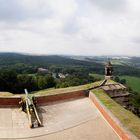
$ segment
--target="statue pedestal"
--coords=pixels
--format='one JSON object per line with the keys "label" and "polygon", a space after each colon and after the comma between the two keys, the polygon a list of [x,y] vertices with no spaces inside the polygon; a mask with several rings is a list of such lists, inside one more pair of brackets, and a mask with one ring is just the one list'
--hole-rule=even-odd
{"label": "statue pedestal", "polygon": [[113,76],[105,76],[105,79],[108,80],[112,80],[113,78]]}

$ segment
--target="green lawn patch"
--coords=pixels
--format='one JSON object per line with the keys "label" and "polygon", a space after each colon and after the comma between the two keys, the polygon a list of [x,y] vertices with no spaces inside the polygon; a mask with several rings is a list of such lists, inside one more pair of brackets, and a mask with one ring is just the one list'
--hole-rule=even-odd
{"label": "green lawn patch", "polygon": [[132,88],[132,90],[133,90],[140,93],[140,77],[128,76],[119,76],[121,80],[122,79],[126,79],[126,84],[127,86]]}
{"label": "green lawn patch", "polygon": [[132,132],[137,136],[140,137],[140,118],[135,115],[131,112],[125,109],[120,105],[113,100],[101,89],[96,89],[98,90],[94,90],[92,91],[96,96],[106,107],[108,109],[115,115],[113,116],[116,116],[125,127]]}
{"label": "green lawn patch", "polygon": [[13,96],[13,94],[9,92],[0,92],[0,96]]}
{"label": "green lawn patch", "polygon": [[104,79],[104,75],[99,74],[95,74],[91,73],[88,75],[92,76],[97,79]]}
{"label": "green lawn patch", "polygon": [[54,88],[42,90],[34,92],[33,92],[30,94],[37,95],[42,95],[57,94],[64,93],[77,91],[80,90],[86,90],[93,87],[100,85],[101,81],[97,81],[99,82],[96,82],[84,85],[77,86],[64,88]]}

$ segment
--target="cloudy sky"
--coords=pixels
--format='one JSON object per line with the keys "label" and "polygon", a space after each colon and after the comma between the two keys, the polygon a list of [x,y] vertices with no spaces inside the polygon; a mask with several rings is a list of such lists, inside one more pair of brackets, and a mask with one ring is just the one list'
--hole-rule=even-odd
{"label": "cloudy sky", "polygon": [[140,0],[0,0],[0,52],[20,52],[24,53],[45,54],[62,54],[85,55],[127,55],[140,56]]}

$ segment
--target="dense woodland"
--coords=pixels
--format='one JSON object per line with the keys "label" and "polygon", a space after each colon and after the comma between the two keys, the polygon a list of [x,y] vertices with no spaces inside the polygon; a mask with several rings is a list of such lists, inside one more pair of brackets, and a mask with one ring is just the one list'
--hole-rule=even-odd
{"label": "dense woodland", "polygon": [[[64,87],[75,86],[93,82],[98,79],[94,79],[93,77],[89,76],[89,73],[94,71],[97,72],[103,73],[103,65],[92,62],[81,61],[68,58],[67,58],[63,56],[33,56],[16,54],[4,53],[0,54],[0,90],[3,91],[8,91],[14,93],[21,93],[25,90],[23,89],[26,88],[30,91],[36,91],[34,90],[44,89],[52,87],[57,87],[55,88]],[[49,70],[49,73],[45,74],[41,74],[37,72],[37,71],[39,67],[45,68]],[[58,73],[68,74],[68,76],[67,77],[62,79],[58,77]],[[54,73],[56,74],[56,78],[55,78],[51,75]]]}

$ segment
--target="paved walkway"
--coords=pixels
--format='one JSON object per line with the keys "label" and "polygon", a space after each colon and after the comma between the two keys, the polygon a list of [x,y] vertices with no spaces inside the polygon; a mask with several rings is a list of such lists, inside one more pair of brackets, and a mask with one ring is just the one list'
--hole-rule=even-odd
{"label": "paved walkway", "polygon": [[41,120],[43,121],[44,127],[36,128],[31,130],[28,126],[28,122],[27,117],[25,113],[16,108],[0,108],[0,122],[1,120],[0,129],[0,140],[6,139],[7,140],[15,139],[18,140],[19,138],[22,140],[46,140],[44,139],[51,140],[104,140],[119,140],[119,138],[115,132],[112,129],[109,124],[105,121],[92,102],[87,98],[83,98],[75,100],[54,103],[49,105],[40,107],[38,108]]}

